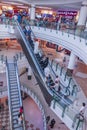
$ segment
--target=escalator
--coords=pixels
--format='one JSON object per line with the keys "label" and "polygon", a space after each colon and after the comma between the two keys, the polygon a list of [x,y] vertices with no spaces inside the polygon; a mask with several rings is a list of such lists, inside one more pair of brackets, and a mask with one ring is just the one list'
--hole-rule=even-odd
{"label": "escalator", "polygon": [[22,124],[17,123],[18,117],[20,106],[22,106],[21,94],[20,90],[20,86],[18,77],[18,73],[17,66],[16,62],[12,61],[9,61],[11,62],[6,61],[6,65],[7,71],[6,70],[7,74],[7,78],[8,90],[8,97],[9,105],[10,119],[10,126],[11,128],[9,129],[14,130],[25,130],[24,120]]}
{"label": "escalator", "polygon": [[15,34],[18,40],[21,45],[22,48],[29,63],[35,76],[38,83],[45,99],[48,105],[50,105],[50,104],[52,100],[52,96],[47,89],[47,86],[45,82],[42,70],[40,66],[36,57],[35,56],[32,48],[29,41],[27,39],[20,25],[18,24],[20,23],[17,24],[18,26],[15,27]]}

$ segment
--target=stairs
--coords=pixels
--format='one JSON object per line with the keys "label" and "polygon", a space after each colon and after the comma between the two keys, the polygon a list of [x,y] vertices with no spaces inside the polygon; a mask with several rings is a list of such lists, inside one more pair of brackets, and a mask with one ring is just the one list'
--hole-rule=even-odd
{"label": "stairs", "polygon": [[20,106],[22,106],[21,96],[19,82],[17,68],[17,64],[14,62],[10,62],[12,63],[7,63],[7,75],[8,81],[7,79],[8,85],[8,92],[9,106],[10,118],[10,122],[11,130],[24,130],[24,128],[23,124],[24,123],[20,124],[17,123],[18,117]]}

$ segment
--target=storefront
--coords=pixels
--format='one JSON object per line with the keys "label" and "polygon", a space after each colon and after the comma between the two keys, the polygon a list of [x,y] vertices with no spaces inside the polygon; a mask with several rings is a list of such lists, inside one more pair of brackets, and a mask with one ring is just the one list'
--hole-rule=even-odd
{"label": "storefront", "polygon": [[70,11],[64,10],[66,11],[60,10],[57,11],[57,16],[61,17],[62,22],[66,22],[68,20],[74,20],[78,13],[78,11]]}
{"label": "storefront", "polygon": [[11,17],[15,14],[18,14],[19,12],[23,14],[24,15],[28,14],[28,7],[24,6],[26,7],[20,7],[22,6],[19,7],[15,6],[11,6],[5,5],[7,6],[1,6],[0,9],[0,15],[5,14],[6,17]]}

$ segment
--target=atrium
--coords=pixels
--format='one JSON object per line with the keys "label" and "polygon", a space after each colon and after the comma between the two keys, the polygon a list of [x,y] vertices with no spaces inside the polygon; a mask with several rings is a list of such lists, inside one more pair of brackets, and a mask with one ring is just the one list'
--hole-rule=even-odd
{"label": "atrium", "polygon": [[37,0],[0,0],[0,130],[87,130],[87,0]]}

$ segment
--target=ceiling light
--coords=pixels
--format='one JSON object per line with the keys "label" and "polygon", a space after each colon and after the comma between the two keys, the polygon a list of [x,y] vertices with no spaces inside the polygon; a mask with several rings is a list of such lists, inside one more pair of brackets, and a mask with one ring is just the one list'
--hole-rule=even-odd
{"label": "ceiling light", "polygon": [[49,9],[51,10],[53,8],[48,7],[36,6],[38,8]]}
{"label": "ceiling light", "polygon": [[23,8],[29,8],[26,6],[18,6],[16,7]]}

